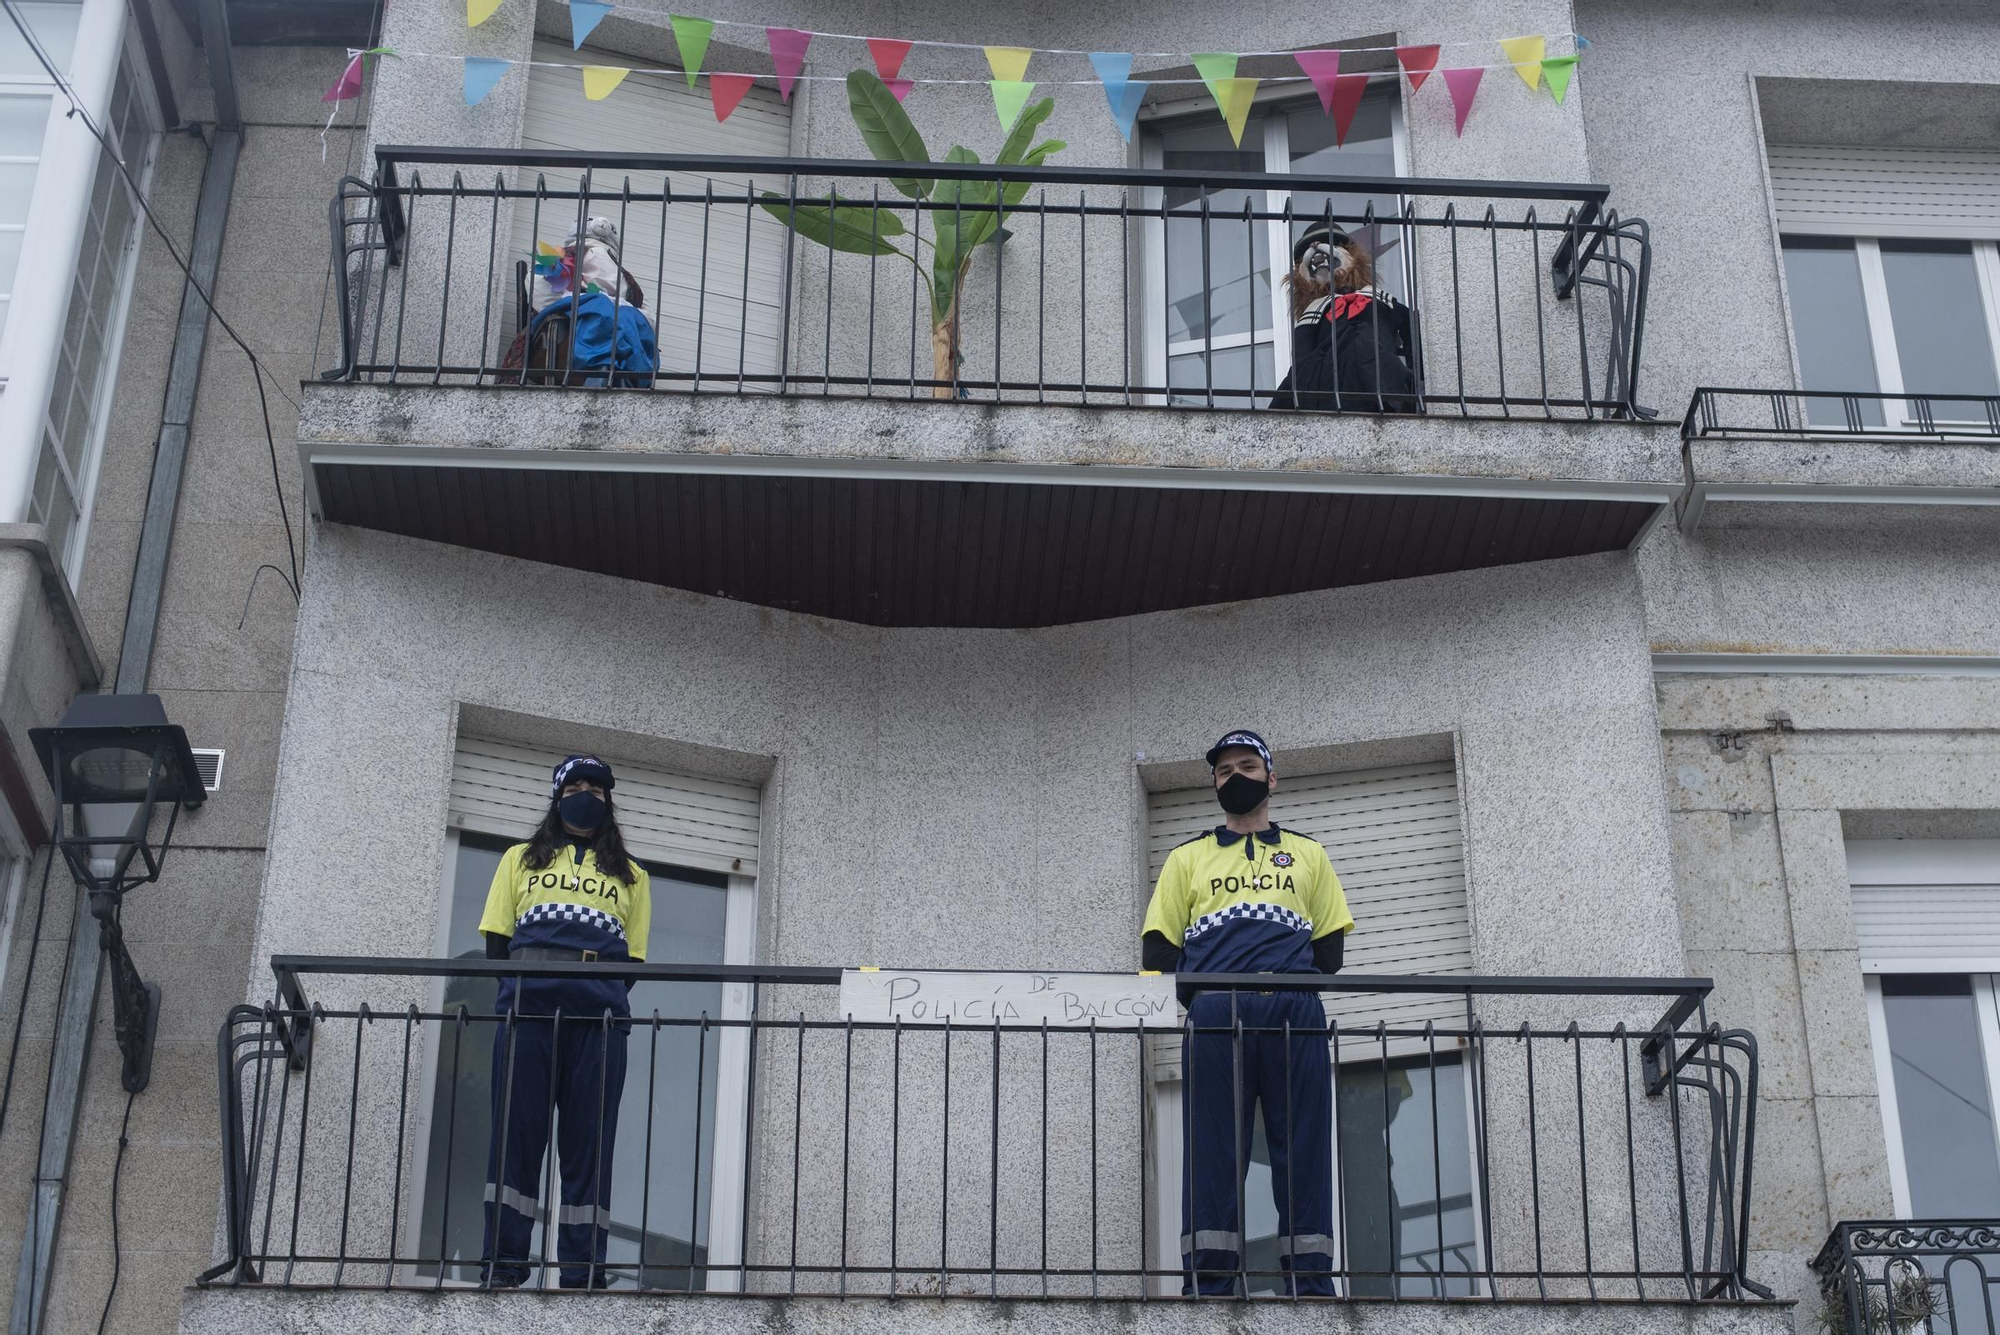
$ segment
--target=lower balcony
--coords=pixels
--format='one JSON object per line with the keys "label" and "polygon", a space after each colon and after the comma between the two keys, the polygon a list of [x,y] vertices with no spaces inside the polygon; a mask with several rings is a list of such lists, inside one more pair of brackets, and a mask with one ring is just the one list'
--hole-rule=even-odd
{"label": "lower balcony", "polygon": [[1816,1315],[1821,1327],[1837,1335],[1898,1335],[1927,1331],[1976,1332],[2000,1329],[2000,1223],[1993,1219],[1845,1221],[1838,1223],[1812,1264],[1820,1279],[1822,1311]]}
{"label": "lower balcony", "polygon": [[[635,964],[634,1019],[496,1014],[499,978],[602,975],[606,965],[278,956],[274,1003],[235,1008],[220,1034],[227,1250],[184,1303],[184,1332],[498,1328],[541,1332],[609,1321],[642,1329],[858,1331],[893,1321],[923,1329],[1210,1329],[1214,1302],[1255,1303],[1260,1330],[1547,1329],[1789,1331],[1792,1313],[1746,1273],[1756,1139],[1757,1045],[1705,1016],[1706,979],[1205,976],[1249,999],[1229,1024],[1186,1018],[1172,977]],[[527,1190],[502,1185],[528,1233],[505,1292],[483,1265],[490,1155],[542,1119],[557,1131]],[[578,1091],[539,1088],[523,1040],[554,1031],[603,1072],[597,1105],[562,1126]],[[1255,1008],[1289,992],[1319,993],[1325,1024],[1268,1026]],[[604,1260],[588,1254],[590,1158],[603,1173]],[[546,1226],[552,1200],[571,1229],[570,1254]],[[1190,1221],[1204,1250],[1192,1262],[1182,1251]],[[1262,1103],[1235,1097],[1254,1077]]]}

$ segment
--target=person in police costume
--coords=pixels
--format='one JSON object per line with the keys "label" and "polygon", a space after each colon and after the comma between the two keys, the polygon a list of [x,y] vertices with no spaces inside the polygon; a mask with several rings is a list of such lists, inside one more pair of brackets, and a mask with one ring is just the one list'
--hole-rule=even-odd
{"label": "person in police costume", "polygon": [[1184,1040],[1185,1104],[1181,1251],[1185,1291],[1209,1296],[1233,1293],[1244,1243],[1238,1205],[1251,1152],[1255,1109],[1262,1108],[1278,1222],[1279,1264],[1287,1293],[1332,1296],[1333,1206],[1331,1067],[1324,1008],[1316,992],[1199,989],[1199,974],[1334,973],[1341,967],[1344,936],[1355,927],[1339,880],[1322,845],[1269,819],[1269,801],[1278,784],[1269,748],[1254,731],[1227,732],[1206,754],[1225,822],[1169,852],[1141,928],[1144,968],[1197,978],[1188,1006],[1190,1031]]}
{"label": "person in police costume", "polygon": [[[608,969],[602,978],[508,978],[499,984],[493,1064],[492,1138],[486,1191],[483,1264],[492,1287],[516,1287],[528,1279],[528,1256],[553,1106],[562,1200],[555,1211],[560,1281],[565,1288],[604,1287],[615,1128],[625,1079],[631,981]],[[601,961],[610,964],[645,960],[650,920],[649,875],[625,850],[611,801],[615,780],[609,766],[592,755],[570,755],[554,768],[549,809],[528,841],[507,849],[494,876],[479,926],[489,958],[542,962]]]}

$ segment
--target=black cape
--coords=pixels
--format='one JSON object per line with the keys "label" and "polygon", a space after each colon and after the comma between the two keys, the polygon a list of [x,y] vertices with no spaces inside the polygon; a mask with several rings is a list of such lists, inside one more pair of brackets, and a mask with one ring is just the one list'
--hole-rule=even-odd
{"label": "black cape", "polygon": [[1269,408],[1409,413],[1418,411],[1416,378],[1411,367],[1411,325],[1409,309],[1385,294],[1356,292],[1337,294],[1320,317],[1293,326],[1292,368],[1269,401]]}

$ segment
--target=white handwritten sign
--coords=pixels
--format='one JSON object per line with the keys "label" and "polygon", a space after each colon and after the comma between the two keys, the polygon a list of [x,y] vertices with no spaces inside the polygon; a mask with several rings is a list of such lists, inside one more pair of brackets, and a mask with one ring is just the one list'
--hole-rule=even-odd
{"label": "white handwritten sign", "polygon": [[896,971],[845,970],[840,1000],[842,1014],[857,1020],[989,1026],[993,1024],[1088,1028],[1094,1019],[1099,1028],[1172,1028],[1176,1022],[1172,977],[1125,974]]}

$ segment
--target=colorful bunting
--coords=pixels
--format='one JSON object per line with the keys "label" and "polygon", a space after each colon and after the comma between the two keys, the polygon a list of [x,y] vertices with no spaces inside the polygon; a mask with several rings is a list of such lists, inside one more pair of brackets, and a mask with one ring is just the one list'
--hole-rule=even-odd
{"label": "colorful bunting", "polygon": [[913,44],[907,40],[868,38],[866,44],[875,63],[878,75],[887,83],[897,79],[902,65]]}
{"label": "colorful bunting", "polygon": [[1130,143],[1138,111],[1145,95],[1145,84],[1131,82],[1130,75],[1133,58],[1132,54],[1099,52],[1090,54],[1090,59],[1103,85],[1109,108],[1125,142]]}
{"label": "colorful bunting", "polygon": [[493,15],[504,0],[467,0],[468,27],[477,27]]}
{"label": "colorful bunting", "polygon": [[1033,81],[1004,80],[988,80],[1003,132],[1011,130],[1036,85]]}
{"label": "colorful bunting", "polygon": [[1217,102],[1232,136],[1233,143],[1240,148],[1243,133],[1259,80],[1255,78],[1229,78],[1217,80]]}
{"label": "colorful bunting", "polygon": [[1472,105],[1483,74],[1483,68],[1474,67],[1441,70],[1455,110],[1455,134],[1462,136],[1463,127]]}
{"label": "colorful bunting", "polygon": [[605,0],[570,0],[569,9],[572,26],[573,49],[580,49],[586,39],[602,19],[611,12],[613,5]]}
{"label": "colorful bunting", "polygon": [[1519,75],[1531,90],[1538,90],[1541,73],[1541,63],[1545,54],[1545,40],[1541,35],[1501,39],[1499,44]]}
{"label": "colorful bunting", "polygon": [[1436,44],[1426,45],[1400,46],[1394,49],[1398,61],[1409,80],[1412,93],[1419,91],[1430,73],[1435,69],[1441,49]]}
{"label": "colorful bunting", "polygon": [[735,73],[712,73],[709,77],[713,105],[717,122],[726,121],[755,81],[754,75]]}
{"label": "colorful bunting", "polygon": [[359,96],[362,87],[363,55],[357,52],[350,59],[336,83],[323,95],[323,102],[337,102],[352,99]]}
{"label": "colorful bunting", "polygon": [[688,86],[695,87],[697,77],[715,26],[714,22],[706,19],[677,15],[669,15]]}
{"label": "colorful bunting", "polygon": [[603,100],[611,94],[631,71],[625,67],[586,65],[581,68],[586,99],[594,101]]}
{"label": "colorful bunting", "polygon": [[772,60],[780,90],[781,101],[788,102],[796,79],[802,69],[804,59],[812,33],[790,28],[767,27],[766,31]]}
{"label": "colorful bunting", "polygon": [[1576,55],[1546,58],[1541,63],[1541,68],[1552,96],[1559,105],[1563,103],[1578,60]]}
{"label": "colorful bunting", "polygon": [[1334,83],[1339,73],[1340,52],[1335,50],[1294,51],[1295,59],[1318,93],[1324,111],[1331,113]]}
{"label": "colorful bunting", "polygon": [[983,49],[995,80],[1017,82],[1023,80],[1033,52],[1031,48],[988,46]]}
{"label": "colorful bunting", "polygon": [[1336,51],[1294,52],[1296,59],[1318,92],[1324,110],[1334,118],[1337,148],[1343,145],[1368,84],[1368,75],[1356,73],[1339,74],[1340,53]]}
{"label": "colorful bunting", "polygon": [[1589,49],[1592,44],[1589,40],[1579,34],[1573,35],[1576,51],[1581,52]]}
{"label": "colorful bunting", "polygon": [[469,57],[464,61],[463,90],[464,103],[468,106],[478,105],[491,91],[512,63],[501,59]]}
{"label": "colorful bunting", "polygon": [[1192,62],[1211,94],[1220,105],[1222,99],[1218,88],[1219,82],[1235,77],[1239,56],[1231,53],[1201,53],[1192,55]]}

